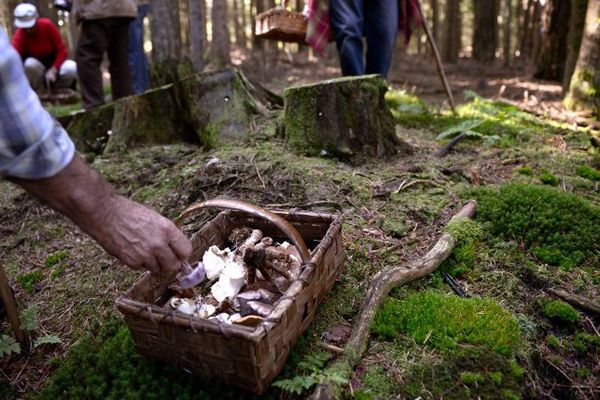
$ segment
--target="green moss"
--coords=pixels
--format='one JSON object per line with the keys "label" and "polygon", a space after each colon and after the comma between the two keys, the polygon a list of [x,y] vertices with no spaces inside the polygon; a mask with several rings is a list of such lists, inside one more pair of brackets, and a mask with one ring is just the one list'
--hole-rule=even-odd
{"label": "green moss", "polygon": [[454,218],[449,222],[445,228],[445,231],[451,235],[457,242],[462,243],[470,243],[474,242],[482,237],[483,233],[482,226],[475,221],[469,218],[465,217],[459,218]]}
{"label": "green moss", "polygon": [[400,384],[393,378],[395,377],[389,375],[382,366],[375,365],[369,367],[365,375],[361,377],[361,381],[363,389],[356,393],[359,397],[357,398],[372,399],[385,399],[392,398],[400,391]]}
{"label": "green moss", "polygon": [[513,376],[510,371],[512,361],[496,353],[484,350],[479,347],[470,347],[461,350],[456,354],[436,362],[429,360],[412,364],[408,373],[402,374],[403,382],[400,389],[400,397],[396,393],[395,397],[411,399],[421,398],[448,399],[489,399],[498,398],[503,391],[509,391],[520,394],[522,379]]}
{"label": "green moss", "polygon": [[62,250],[54,253],[48,256],[45,261],[45,266],[48,267],[52,267],[65,259],[68,255],[67,251]]}
{"label": "green moss", "polygon": [[590,351],[600,351],[600,337],[581,332],[577,332],[573,338],[572,343],[572,348],[576,351],[582,353],[586,353]]}
{"label": "green moss", "polygon": [[554,335],[548,335],[546,338],[546,342],[549,347],[556,349],[560,348],[560,340]]}
{"label": "green moss", "polygon": [[96,327],[96,332],[81,339],[77,344],[73,345],[65,359],[54,359],[53,364],[56,370],[43,389],[33,397],[40,400],[64,398],[79,399],[177,399],[203,399],[220,398],[229,399],[242,397],[244,394],[215,381],[196,377],[176,367],[171,367],[145,359],[136,352],[128,330],[119,319],[114,318],[107,321],[100,327]]}
{"label": "green moss", "polygon": [[575,375],[579,378],[586,378],[592,376],[592,371],[588,368],[586,367],[576,368]]}
{"label": "green moss", "polygon": [[513,391],[509,389],[505,389],[507,390],[502,391],[502,398],[509,400],[520,400],[521,398],[521,396],[520,396]]}
{"label": "green moss", "polygon": [[540,304],[542,315],[557,323],[568,324],[576,322],[579,320],[579,313],[570,305],[562,301],[558,300],[547,300],[543,299]]}
{"label": "green moss", "polygon": [[480,373],[472,372],[464,372],[460,374],[460,378],[463,383],[470,386],[475,386],[479,384],[482,384],[485,380],[484,376]]}
{"label": "green moss", "polygon": [[558,265],[567,269],[580,265],[596,265],[600,260],[600,243],[597,239],[600,235],[600,208],[594,206],[584,199],[557,189],[527,184],[504,184],[499,189],[481,188],[470,192],[469,195],[475,196],[479,203],[477,218],[485,223],[489,232],[506,240],[514,240],[530,249],[541,260],[552,265]]}
{"label": "green moss", "polygon": [[522,167],[518,167],[514,169],[514,173],[515,172],[522,175],[531,176],[533,175],[533,170],[528,166],[524,166]]}
{"label": "green moss", "polygon": [[581,177],[594,181],[600,181],[600,171],[592,167],[586,166],[581,166],[576,169],[576,174]]}
{"label": "green moss", "polygon": [[548,185],[552,186],[556,186],[560,183],[560,179],[558,178],[550,172],[546,170],[543,170],[541,174],[539,176],[540,181],[545,184]]}
{"label": "green moss", "polygon": [[41,270],[34,270],[34,271],[17,276],[17,280],[21,286],[23,290],[25,290],[28,294],[32,294],[35,290],[35,284],[43,280],[44,275]]}
{"label": "green moss", "polygon": [[455,350],[460,343],[480,344],[498,353],[508,355],[514,352],[520,340],[519,328],[515,318],[508,312],[504,310],[495,302],[489,299],[466,299],[452,296],[448,296],[432,291],[425,291],[408,296],[405,300],[387,299],[377,314],[372,326],[373,333],[383,336],[393,338],[399,333],[405,333],[414,338],[417,343],[425,343],[438,348],[442,351],[451,352]]}
{"label": "green moss", "polygon": [[491,372],[490,374],[490,378],[493,383],[497,386],[501,386],[503,381],[503,373],[498,371],[494,372]]}
{"label": "green moss", "polygon": [[381,228],[385,231],[385,233],[393,237],[399,238],[403,236],[407,233],[408,229],[405,218],[401,213],[394,213],[396,214],[389,215],[383,220]]}

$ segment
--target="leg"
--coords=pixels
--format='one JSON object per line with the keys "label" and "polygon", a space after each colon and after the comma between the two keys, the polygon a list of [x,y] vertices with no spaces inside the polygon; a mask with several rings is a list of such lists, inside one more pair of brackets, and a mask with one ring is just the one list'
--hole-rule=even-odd
{"label": "leg", "polygon": [[25,60],[24,65],[25,73],[31,86],[33,90],[37,90],[43,86],[44,82],[45,67],[37,58],[30,57]]}
{"label": "leg", "polygon": [[74,60],[65,60],[61,66],[59,71],[57,80],[56,87],[71,87],[76,79],[77,75],[77,66]]}
{"label": "leg", "polygon": [[148,4],[138,5],[138,17],[130,24],[129,31],[129,47],[128,56],[132,79],[132,89],[134,94],[138,94],[143,92],[149,88],[148,66],[148,62],[145,54],[143,45],[144,33],[143,21],[148,11]]}
{"label": "leg", "polygon": [[343,76],[356,75],[361,75],[365,73],[363,57],[363,27],[364,9],[363,0],[331,0],[330,5],[330,10],[331,26],[335,34],[342,72]]}
{"label": "leg", "polygon": [[108,44],[108,30],[103,20],[85,20],[82,24],[81,32],[76,53],[77,68],[78,72],[84,108],[88,109],[99,105],[104,104],[103,81],[100,66],[104,52],[105,52]]}
{"label": "leg", "polygon": [[367,40],[366,74],[376,73],[387,77],[391,63],[393,51],[398,29],[399,17],[398,0],[372,0],[366,8],[365,29],[365,33]]}
{"label": "leg", "polygon": [[110,38],[107,51],[110,65],[109,70],[111,77],[111,83],[113,96],[113,100],[128,96],[132,94],[132,87],[131,74],[128,60],[129,26],[131,19],[127,18],[111,18]]}

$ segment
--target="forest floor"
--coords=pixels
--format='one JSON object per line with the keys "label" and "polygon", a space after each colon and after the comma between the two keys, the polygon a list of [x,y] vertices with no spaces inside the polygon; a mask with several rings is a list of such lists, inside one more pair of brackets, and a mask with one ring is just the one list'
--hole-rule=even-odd
{"label": "forest floor", "polygon": [[[456,296],[439,273],[392,291],[373,324],[370,345],[347,390],[347,397],[388,399],[393,398],[549,398],[591,399],[600,397],[600,316],[570,307],[552,296],[547,289],[558,287],[597,301],[600,297],[600,154],[590,143],[590,131],[536,117],[512,107],[467,93],[456,117],[440,109],[444,99],[432,66],[417,60],[393,70],[388,103],[396,119],[398,135],[417,149],[412,155],[354,164],[334,159],[310,158],[292,153],[267,120],[252,126],[252,139],[242,146],[205,150],[187,145],[153,146],[96,158],[92,163],[123,194],[151,206],[172,219],[191,203],[219,196],[238,198],[267,207],[344,213],[343,237],[347,267],[319,308],[315,320],[298,341],[282,373],[263,398],[304,398],[322,377],[322,370],[334,356],[321,348],[321,342],[343,346],[369,284],[369,278],[384,267],[402,263],[425,253],[441,235],[444,225],[469,197],[480,201],[476,225],[440,269],[454,277],[468,297]],[[0,325],[0,398],[147,399],[248,398],[248,394],[145,359],[136,354],[129,332],[114,306],[115,299],[131,286],[140,273],[121,266],[75,226],[7,182],[0,182],[0,259],[14,287],[33,341],[45,336],[50,342],[25,353],[2,355],[10,331],[4,321]],[[494,98],[505,83],[505,98],[534,98],[548,102],[559,102],[559,85],[528,80],[516,74],[489,76],[469,65],[449,69],[452,86]],[[279,62],[267,67],[279,72],[261,76],[249,61],[244,67],[252,77],[277,92],[290,85],[334,77],[338,72],[333,62],[307,67]],[[431,156],[446,141],[437,135],[459,129],[475,132],[442,159]],[[209,175],[204,165],[214,156],[221,160],[222,170]]]}

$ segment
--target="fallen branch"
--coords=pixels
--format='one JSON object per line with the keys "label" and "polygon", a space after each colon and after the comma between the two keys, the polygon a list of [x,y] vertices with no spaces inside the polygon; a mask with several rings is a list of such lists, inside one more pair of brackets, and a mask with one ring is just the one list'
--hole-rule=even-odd
{"label": "fallen branch", "polygon": [[465,133],[460,133],[460,134],[456,136],[432,155],[435,156],[433,157],[440,158],[444,156],[456,145],[468,137]]}
{"label": "fallen branch", "polygon": [[[345,346],[343,352],[324,372],[324,376],[333,376],[350,380],[354,368],[361,359],[367,348],[371,324],[379,306],[392,288],[427,276],[434,272],[438,267],[451,253],[456,243],[456,238],[445,232],[430,251],[423,256],[405,265],[390,267],[383,270],[373,277],[368,291],[359,312],[357,322],[352,331],[351,337]],[[338,399],[342,397],[342,386],[338,380],[329,379],[318,385],[311,398],[321,400]],[[476,202],[472,200],[464,205],[451,221],[460,218],[469,218],[475,215]]]}
{"label": "fallen branch", "polygon": [[600,315],[600,304],[592,300],[582,296],[570,293],[566,291],[561,289],[549,288],[547,292],[554,295],[579,308],[592,313]]}

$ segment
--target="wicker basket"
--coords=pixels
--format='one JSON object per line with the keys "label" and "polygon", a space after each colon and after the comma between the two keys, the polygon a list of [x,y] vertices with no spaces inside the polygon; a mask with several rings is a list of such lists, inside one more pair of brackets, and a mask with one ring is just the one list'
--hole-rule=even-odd
{"label": "wicker basket", "polygon": [[305,16],[299,12],[294,12],[286,10],[287,2],[285,0],[283,6],[271,9],[259,14],[255,18],[255,33],[257,37],[267,39],[288,42],[306,44],[307,22]]}
{"label": "wicker basket", "polygon": [[[170,297],[168,282],[149,273],[142,275],[126,293],[117,299],[117,308],[123,313],[138,351],[148,357],[185,368],[199,375],[216,377],[225,382],[259,394],[263,393],[283,367],[294,343],[313,319],[318,305],[332,287],[343,268],[345,258],[342,244],[340,216],[307,212],[269,212],[237,201],[235,210],[224,211],[192,235],[193,250],[192,261],[200,259],[205,251],[212,245],[222,246],[233,229],[246,226],[259,229],[275,239],[289,239],[295,244],[303,258],[302,272],[276,304],[271,314],[255,327],[223,324],[213,320],[202,319],[161,307]],[[222,204],[216,199],[191,207],[180,216],[178,222],[203,208]],[[309,244],[313,251],[308,252],[304,243]]]}

